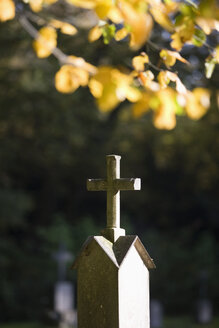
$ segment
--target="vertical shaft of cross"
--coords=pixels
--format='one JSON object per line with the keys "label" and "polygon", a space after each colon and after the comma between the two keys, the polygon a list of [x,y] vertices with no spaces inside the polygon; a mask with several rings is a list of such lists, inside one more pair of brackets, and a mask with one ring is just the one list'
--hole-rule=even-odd
{"label": "vertical shaft of cross", "polygon": [[120,178],[120,162],[121,156],[115,155],[111,155],[107,156],[107,182],[108,186],[107,199],[107,228],[120,228],[120,192],[115,186],[114,180]]}

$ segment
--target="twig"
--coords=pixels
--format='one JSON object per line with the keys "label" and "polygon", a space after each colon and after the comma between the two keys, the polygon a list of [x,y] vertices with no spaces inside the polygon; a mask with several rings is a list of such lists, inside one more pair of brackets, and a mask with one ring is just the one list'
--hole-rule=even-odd
{"label": "twig", "polygon": [[[56,57],[61,65],[66,64],[72,65],[72,66],[85,69],[91,74],[95,74],[96,72],[96,67],[88,63],[82,58],[79,57],[74,59],[64,54],[59,48],[55,47],[51,49],[51,53]],[[47,42],[43,40],[43,39],[38,32],[34,27],[29,21],[25,15],[20,15],[18,19],[23,28],[27,31],[30,36],[31,36],[36,40],[40,38],[40,42],[46,46],[48,47]]]}

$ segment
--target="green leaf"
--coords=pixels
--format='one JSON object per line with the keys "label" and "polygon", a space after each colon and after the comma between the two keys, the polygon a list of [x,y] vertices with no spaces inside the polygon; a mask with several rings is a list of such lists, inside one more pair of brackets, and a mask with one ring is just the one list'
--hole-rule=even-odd
{"label": "green leaf", "polygon": [[116,28],[114,24],[109,24],[111,25],[106,25],[102,28],[103,40],[105,44],[109,44],[110,41],[114,38],[116,30]]}
{"label": "green leaf", "polygon": [[215,58],[211,58],[210,60],[206,61],[205,66],[205,70],[206,78],[210,79],[214,71],[216,62]]}
{"label": "green leaf", "polygon": [[192,41],[193,45],[198,46],[196,47],[201,47],[205,42],[206,41],[206,37],[205,33],[201,30],[196,28],[194,33]]}

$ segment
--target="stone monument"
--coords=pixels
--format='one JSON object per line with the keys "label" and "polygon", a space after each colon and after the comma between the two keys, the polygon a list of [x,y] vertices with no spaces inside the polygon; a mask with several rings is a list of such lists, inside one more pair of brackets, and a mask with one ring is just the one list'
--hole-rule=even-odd
{"label": "stone monument", "polygon": [[90,236],[84,244],[80,253],[73,264],[73,268],[77,269],[77,282],[78,286],[77,290],[78,328],[150,328],[149,289],[149,269],[156,268],[153,262],[137,235],[125,235],[125,230],[120,228],[120,190],[140,190],[140,179],[120,179],[120,156],[110,154],[107,158],[107,180],[100,179],[96,180],[89,179],[87,182],[87,187],[89,191],[107,191],[107,227],[101,232],[101,236]]}
{"label": "stone monument", "polygon": [[66,247],[65,247],[64,243],[61,243],[58,252],[52,255],[58,264],[58,281],[55,285],[54,298],[54,308],[55,312],[59,315],[59,328],[67,328],[72,326],[75,321],[76,316],[74,308],[74,287],[72,283],[66,280],[66,265],[73,257],[71,253],[67,251]]}

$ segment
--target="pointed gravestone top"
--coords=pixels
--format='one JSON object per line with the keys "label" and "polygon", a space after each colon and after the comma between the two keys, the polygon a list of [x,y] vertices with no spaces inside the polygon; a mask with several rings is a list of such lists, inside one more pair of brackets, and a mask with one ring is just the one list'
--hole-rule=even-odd
{"label": "pointed gravestone top", "polygon": [[141,190],[141,179],[137,178],[120,179],[120,161],[121,157],[117,155],[106,155],[107,165],[107,180],[99,179],[87,179],[87,189],[90,191],[107,191],[107,225],[106,229],[102,232],[103,236],[110,240],[110,241],[114,242],[121,236],[125,236],[125,230],[120,228],[120,190]]}

